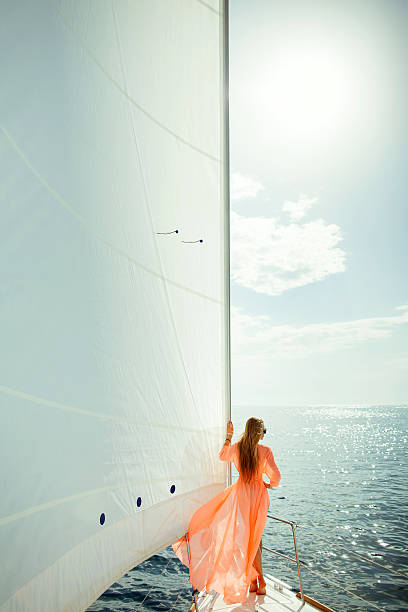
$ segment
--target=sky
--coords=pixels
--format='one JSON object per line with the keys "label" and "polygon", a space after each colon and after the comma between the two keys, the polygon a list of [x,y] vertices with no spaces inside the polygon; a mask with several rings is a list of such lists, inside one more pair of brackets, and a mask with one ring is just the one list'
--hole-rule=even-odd
{"label": "sky", "polygon": [[405,0],[317,0],[280,2],[273,0],[230,0],[230,108],[232,405],[385,404],[408,402],[408,286],[407,282],[408,184],[407,46],[408,4]]}

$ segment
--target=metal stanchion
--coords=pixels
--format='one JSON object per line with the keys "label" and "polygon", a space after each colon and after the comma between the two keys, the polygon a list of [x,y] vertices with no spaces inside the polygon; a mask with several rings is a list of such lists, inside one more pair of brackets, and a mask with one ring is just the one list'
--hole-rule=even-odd
{"label": "metal stanchion", "polygon": [[[193,590],[192,592],[192,596],[193,602],[190,608],[189,612],[193,612],[194,608],[196,612],[198,612],[198,608],[197,595],[198,592],[196,588],[192,585]],[[186,535],[187,551],[188,556],[189,570],[190,570],[191,561],[190,548],[189,543],[188,532],[186,532],[185,537]],[[195,604],[195,608],[193,607]]]}
{"label": "metal stanchion", "polygon": [[283,523],[290,525],[292,532],[294,545],[295,555],[296,559],[291,559],[291,558],[276,552],[266,547],[264,548],[269,551],[279,555],[279,556],[284,557],[292,561],[296,562],[297,566],[299,582],[301,600],[302,602],[301,607],[305,606],[305,600],[304,596],[302,583],[301,576],[300,564],[297,551],[295,532],[295,528],[297,527],[296,523],[289,521],[273,516],[268,513],[268,517]]}

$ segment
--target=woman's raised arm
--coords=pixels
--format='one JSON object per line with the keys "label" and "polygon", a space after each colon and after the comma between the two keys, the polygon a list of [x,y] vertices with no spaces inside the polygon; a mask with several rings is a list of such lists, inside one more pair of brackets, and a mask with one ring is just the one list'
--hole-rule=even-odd
{"label": "woman's raised arm", "polygon": [[232,421],[228,421],[227,425],[226,436],[223,447],[221,449],[219,455],[220,460],[225,461],[231,461],[234,451],[231,446],[231,441],[233,434],[234,429],[233,426]]}

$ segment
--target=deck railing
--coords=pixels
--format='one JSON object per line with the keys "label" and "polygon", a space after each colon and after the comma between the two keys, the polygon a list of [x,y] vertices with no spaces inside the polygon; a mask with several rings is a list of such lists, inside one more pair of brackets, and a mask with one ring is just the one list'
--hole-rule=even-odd
{"label": "deck railing", "polygon": [[296,563],[298,571],[300,594],[302,602],[299,611],[304,604],[305,598],[303,591],[301,575],[301,566],[331,585],[345,592],[349,595],[364,602],[365,604],[382,612],[386,611],[376,604],[360,596],[334,581],[321,574],[315,570],[311,569],[307,564],[299,560],[298,555],[296,542],[295,529],[299,527],[304,528],[313,536],[325,542],[331,546],[336,546],[346,550],[349,554],[354,555],[365,562],[374,565],[405,579],[408,578],[407,574],[396,569],[379,563],[363,556],[347,547],[342,543],[330,541],[319,534],[309,530],[308,526],[302,525],[273,516],[268,513],[268,518],[290,525],[292,531],[295,554],[295,558],[293,558],[263,545],[262,548],[273,554],[286,559],[292,562]]}
{"label": "deck railing", "polygon": [[295,558],[290,557],[272,549],[266,546],[262,545],[262,549],[264,549],[271,553],[272,553],[296,563],[297,567],[301,600],[301,604],[298,610],[299,610],[304,606],[305,602],[302,583],[301,574],[300,564],[297,550],[295,530],[298,526],[296,523],[283,519],[273,516],[268,513],[268,518],[275,520],[279,522],[284,523],[290,526],[291,528],[294,546]]}

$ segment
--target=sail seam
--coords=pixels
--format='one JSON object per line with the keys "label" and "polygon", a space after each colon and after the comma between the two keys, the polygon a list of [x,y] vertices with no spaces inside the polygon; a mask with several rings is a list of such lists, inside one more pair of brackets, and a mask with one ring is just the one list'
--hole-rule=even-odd
{"label": "sail seam", "polygon": [[195,0],[204,6],[208,9],[216,14],[221,17],[223,16],[223,13],[222,13],[205,2],[203,1],[205,0]]}
{"label": "sail seam", "polygon": [[95,63],[110,82],[140,111],[154,123],[172,136],[180,142],[189,147],[197,152],[218,163],[223,161],[185,139],[170,128],[158,120],[143,107],[133,98],[128,93],[109,73],[103,66],[96,57],[73,27],[57,5],[56,4],[55,0],[49,0],[53,5],[54,3],[57,12],[73,34],[78,40],[89,56]]}
{"label": "sail seam", "polygon": [[27,166],[52,196],[75,218],[86,228],[89,233],[123,257],[146,272],[183,290],[202,298],[217,304],[222,305],[222,301],[190,288],[166,277],[162,274],[151,269],[139,262],[119,247],[115,245],[101,235],[96,232],[84,217],[73,208],[48,182],[31,163],[10,134],[1,124],[0,129],[1,129],[13,147]]}
{"label": "sail seam", "polygon": [[170,425],[161,423],[153,424],[136,419],[111,415],[106,413],[97,412],[80,408],[67,404],[28,393],[0,384],[0,392],[15,397],[41,405],[83,415],[117,422],[130,423],[135,424],[139,427],[145,427],[149,428],[176,431],[197,432],[203,429],[194,427],[186,427],[181,425]]}
{"label": "sail seam", "polygon": [[[160,269],[163,270],[163,266],[156,238],[154,231],[153,222],[150,206],[150,198],[146,179],[142,162],[142,155],[137,136],[133,116],[132,109],[129,105],[129,111],[134,144],[137,156],[139,172],[142,180],[144,196],[144,201],[151,229],[153,233],[153,240]],[[197,418],[201,421],[201,416],[196,401],[182,351],[180,344],[167,286],[165,279],[163,285],[164,291],[166,298],[170,321],[172,326],[177,349],[181,363],[191,396],[192,403],[196,413]],[[125,68],[122,57],[122,52],[115,11],[113,0],[111,0],[115,31],[124,85],[127,92],[127,77]]]}
{"label": "sail seam", "polygon": [[[5,525],[25,517],[54,507],[65,503],[100,493],[115,490],[124,487],[137,486],[146,482],[138,480],[138,481],[127,482],[85,491],[61,498],[58,498],[44,503],[29,507],[22,511],[0,518],[0,525]],[[162,501],[137,511],[136,514],[150,510],[152,508],[156,508],[159,504],[168,502],[170,500],[162,500]],[[209,487],[213,487],[225,483],[221,482],[217,482],[202,486],[199,490]],[[179,481],[190,480],[190,478],[185,476],[176,476],[173,478]],[[166,482],[166,479],[162,478],[153,478],[148,482]]]}

